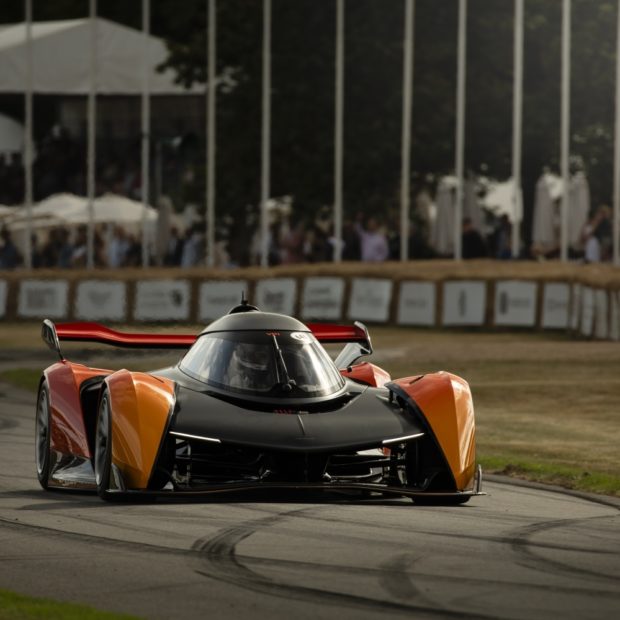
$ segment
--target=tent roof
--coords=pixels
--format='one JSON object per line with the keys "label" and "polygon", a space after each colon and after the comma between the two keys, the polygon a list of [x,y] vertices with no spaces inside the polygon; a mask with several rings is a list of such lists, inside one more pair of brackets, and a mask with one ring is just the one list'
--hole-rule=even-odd
{"label": "tent roof", "polygon": [[[90,83],[90,20],[85,19],[39,22],[32,23],[33,75],[33,89],[34,93],[82,95],[89,93]],[[97,43],[97,94],[137,95],[141,93],[143,80],[142,70],[143,42],[142,32],[100,17],[96,19]],[[26,29],[24,23],[0,26],[0,92],[24,93],[26,83]],[[159,74],[155,68],[167,59],[168,54],[164,42],[157,37],[149,36],[148,44],[149,86],[151,94],[200,94],[204,92],[204,85],[198,85],[188,89],[174,83],[175,74],[171,69]]]}

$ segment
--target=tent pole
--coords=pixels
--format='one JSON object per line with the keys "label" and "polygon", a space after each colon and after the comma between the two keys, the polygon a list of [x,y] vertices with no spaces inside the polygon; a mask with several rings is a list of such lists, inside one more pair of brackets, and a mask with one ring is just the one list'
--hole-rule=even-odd
{"label": "tent pole", "polygon": [[97,80],[97,29],[96,24],[97,0],[89,0],[90,42],[90,85],[88,97],[88,109],[87,172],[88,222],[87,235],[87,267],[91,270],[94,266],[94,209],[96,152],[95,148],[96,132],[96,107],[95,103]]}
{"label": "tent pole", "polygon": [[25,0],[26,56],[26,79],[24,157],[23,165],[25,172],[25,194],[24,199],[27,217],[27,236],[25,246],[25,268],[32,269],[32,240],[33,228],[32,217],[33,195],[33,115],[32,111],[33,105],[33,62],[32,39],[32,0]]}
{"label": "tent pole", "polygon": [[343,125],[344,103],[344,31],[345,27],[344,0],[337,0],[336,9],[336,17],[335,94],[334,165],[334,233],[335,242],[333,258],[336,263],[341,262],[342,258],[343,189]]}
{"label": "tent pole", "polygon": [[142,232],[142,267],[147,268],[149,264],[149,254],[146,213],[149,200],[150,181],[149,168],[150,138],[150,109],[149,76],[149,45],[150,23],[150,0],[142,0],[143,59],[143,68],[141,102],[141,119],[142,123],[141,140],[141,184],[142,218],[141,224]]}
{"label": "tent pole", "polygon": [[454,260],[462,260],[462,230],[464,183],[465,113],[466,56],[466,33],[467,11],[467,0],[459,0],[458,38],[457,61],[457,96],[456,115],[457,119],[456,128],[456,152],[455,156],[456,162],[455,166],[457,179],[455,216],[454,225]]}
{"label": "tent pole", "polygon": [[270,195],[270,161],[271,103],[271,21],[272,17],[271,0],[263,0],[263,79],[262,102],[262,130],[261,185],[261,216],[260,221],[261,243],[261,258],[260,263],[262,267],[268,267],[268,237],[269,233],[268,224],[268,202]]}
{"label": "tent pole", "polygon": [[208,0],[208,21],[207,54],[208,71],[207,86],[207,162],[206,229],[206,265],[212,268],[215,264],[215,188],[216,128],[215,124],[216,102],[216,11],[217,0]]}
{"label": "tent pole", "polygon": [[413,86],[412,80],[413,76],[414,30],[414,18],[415,4],[414,0],[405,0],[405,20],[403,54],[403,107],[401,149],[401,186],[400,245],[400,261],[407,261],[409,257],[409,242],[410,180],[411,145],[412,138],[411,133],[412,104]]}
{"label": "tent pole", "polygon": [[562,66],[561,99],[561,171],[563,183],[563,191],[561,205],[561,260],[565,263],[568,259],[568,249],[569,185],[570,180],[569,173],[570,127],[570,75],[571,15],[571,0],[563,0],[562,27]]}
{"label": "tent pole", "polygon": [[512,254],[513,258],[519,258],[521,242],[520,235],[520,227],[522,218],[521,189],[522,127],[523,66],[523,24],[524,4],[523,0],[515,0],[514,31],[513,118],[512,157],[512,174],[514,191],[513,196]]}

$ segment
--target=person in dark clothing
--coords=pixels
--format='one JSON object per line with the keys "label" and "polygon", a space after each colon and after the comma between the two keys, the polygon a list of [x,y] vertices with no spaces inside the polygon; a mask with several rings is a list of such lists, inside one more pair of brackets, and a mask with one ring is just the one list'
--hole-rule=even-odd
{"label": "person in dark clothing", "polygon": [[462,259],[468,259],[483,258],[488,256],[488,253],[486,245],[479,231],[474,228],[471,218],[467,217],[463,219],[462,236]]}
{"label": "person in dark clothing", "polygon": [[0,248],[0,269],[13,270],[21,263],[21,258],[20,254],[12,240],[11,233],[7,228],[3,228],[0,233],[0,237],[2,241],[2,244]]}

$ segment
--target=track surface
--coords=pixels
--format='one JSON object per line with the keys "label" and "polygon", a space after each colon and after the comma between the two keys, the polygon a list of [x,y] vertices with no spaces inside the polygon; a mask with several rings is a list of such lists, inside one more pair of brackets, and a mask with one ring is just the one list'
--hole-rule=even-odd
{"label": "track surface", "polygon": [[620,508],[549,491],[487,482],[488,494],[460,507],[416,507],[407,499],[373,503],[287,500],[109,505],[88,494],[44,492],[37,485],[33,459],[34,395],[0,386],[0,566],[0,588],[154,618],[198,617],[257,618],[295,617],[295,619],[404,617],[427,618],[612,618],[620,608]]}

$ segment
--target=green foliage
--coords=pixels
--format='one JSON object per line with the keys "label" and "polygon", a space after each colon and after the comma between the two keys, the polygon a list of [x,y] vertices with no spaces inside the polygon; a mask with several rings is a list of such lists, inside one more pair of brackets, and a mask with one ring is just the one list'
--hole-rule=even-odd
{"label": "green foliage", "polygon": [[0,380],[11,384],[19,388],[35,392],[38,390],[39,384],[41,377],[41,371],[37,369],[25,368],[20,368],[18,369],[11,369],[0,372]]}
{"label": "green foliage", "polygon": [[135,616],[99,611],[86,606],[68,603],[61,603],[47,599],[30,597],[0,589],[0,620],[27,620],[44,619],[83,620],[129,620]]}
{"label": "green foliage", "polygon": [[[273,0],[272,57],[272,195],[294,195],[298,209],[309,217],[323,204],[330,204],[333,194],[334,64],[335,0]],[[350,217],[359,210],[385,212],[397,201],[400,181],[400,138],[402,111],[402,66],[403,0],[348,0],[345,4],[345,211]],[[262,42],[262,0],[223,0],[217,3],[218,56],[217,213],[233,215],[244,221],[248,210],[255,213],[260,193]],[[500,178],[510,175],[512,127],[513,0],[470,0],[468,13],[466,167]],[[572,0],[571,150],[583,158],[590,178],[594,205],[611,200],[615,86],[616,2],[611,0]],[[416,0],[412,164],[413,192],[422,185],[427,175],[447,173],[453,168],[456,86],[457,0]],[[525,7],[525,39],[523,156],[526,226],[531,213],[534,185],[543,165],[559,166],[562,2],[527,0]],[[173,68],[180,83],[187,85],[206,82],[206,0],[152,0],[152,32],[167,39],[170,55],[165,66]],[[35,4],[35,20],[86,16],[87,0],[60,0]],[[140,2],[108,0],[99,3],[99,14],[134,27],[141,27]],[[4,0],[0,15],[3,21],[22,20],[23,0]],[[202,143],[197,149],[195,198],[203,200]],[[242,233],[238,241],[248,243]]]}

